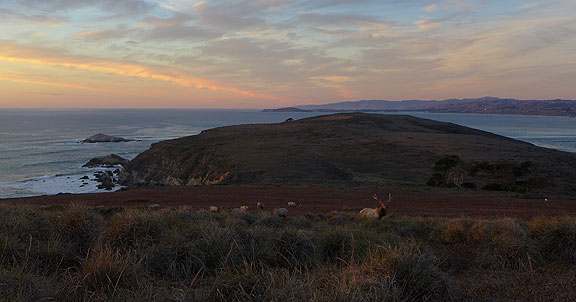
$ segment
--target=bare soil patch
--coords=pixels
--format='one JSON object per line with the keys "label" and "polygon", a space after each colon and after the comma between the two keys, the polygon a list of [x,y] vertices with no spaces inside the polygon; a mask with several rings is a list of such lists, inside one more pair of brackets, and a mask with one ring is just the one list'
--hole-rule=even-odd
{"label": "bare soil patch", "polygon": [[506,217],[529,218],[545,216],[576,216],[576,200],[550,197],[547,202],[543,198],[533,199],[523,199],[510,194],[492,193],[488,192],[426,189],[377,189],[365,187],[325,186],[219,186],[181,187],[160,187],[134,188],[126,191],[92,194],[69,194],[0,200],[4,204],[48,205],[78,203],[90,206],[121,207],[139,207],[155,204],[168,207],[186,206],[196,209],[207,209],[211,204],[230,208],[248,205],[251,211],[256,211],[256,202],[262,202],[265,206],[265,210],[281,207],[287,207],[287,201],[297,201],[298,207],[289,210],[291,214],[316,213],[327,213],[333,211],[355,211],[363,207],[376,207],[377,203],[372,198],[372,194],[376,192],[383,197],[392,192],[393,200],[389,207],[388,215],[456,217],[462,216],[483,217]]}

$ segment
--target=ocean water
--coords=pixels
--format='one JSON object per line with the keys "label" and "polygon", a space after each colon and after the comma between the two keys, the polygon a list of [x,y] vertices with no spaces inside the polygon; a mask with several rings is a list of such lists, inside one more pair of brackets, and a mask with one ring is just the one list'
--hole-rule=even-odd
{"label": "ocean water", "polygon": [[[318,115],[323,113],[268,113],[255,110],[192,110],[170,109],[67,109],[0,109],[0,198],[6,198],[65,193],[83,193],[100,192],[95,181],[89,179],[84,186],[80,178],[85,175],[91,177],[95,170],[80,167],[92,158],[108,155],[113,153],[129,159],[146,150],[154,142],[196,134],[206,129],[221,126],[251,123],[274,123],[283,121],[290,117],[297,119]],[[536,145],[576,153],[576,119],[564,117],[452,114],[408,113],[415,116],[454,123],[475,128],[526,141]],[[100,133],[138,140],[130,142],[86,144],[80,143],[81,139]]]}

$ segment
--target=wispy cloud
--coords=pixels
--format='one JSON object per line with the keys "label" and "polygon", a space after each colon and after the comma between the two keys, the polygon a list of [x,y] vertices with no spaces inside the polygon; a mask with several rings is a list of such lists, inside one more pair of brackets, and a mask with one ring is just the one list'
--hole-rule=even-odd
{"label": "wispy cloud", "polygon": [[[0,72],[2,79],[29,85],[50,85],[63,89],[105,89],[119,86],[118,82],[126,81],[141,88],[135,93],[146,99],[158,98],[146,84],[175,88],[173,93],[167,88],[162,93],[185,95],[199,105],[208,94],[212,100],[224,102],[232,100],[269,107],[279,104],[326,102],[353,98],[381,98],[385,99],[466,97],[488,94],[535,98],[570,97],[574,93],[568,62],[576,62],[576,18],[570,13],[576,9],[576,2],[569,0],[526,1],[452,0],[197,0],[15,0],[0,2],[0,41]],[[55,70],[78,75],[73,79],[49,73]],[[555,93],[536,85],[537,80],[555,88]],[[28,76],[19,68],[33,69],[38,75]]]}
{"label": "wispy cloud", "polygon": [[10,5],[14,7],[23,7],[29,10],[53,13],[56,12],[67,12],[72,10],[96,8],[108,14],[119,15],[135,15],[148,13],[156,7],[156,4],[143,0],[52,0],[48,1],[42,0],[12,0]]}
{"label": "wispy cloud", "polygon": [[434,13],[438,11],[439,9],[439,8],[438,4],[432,4],[422,9],[428,13]]}
{"label": "wispy cloud", "polygon": [[0,23],[32,23],[55,24],[62,24],[67,21],[66,17],[54,14],[38,13],[34,13],[30,14],[15,12],[5,8],[0,8]]}
{"label": "wispy cloud", "polygon": [[66,82],[51,81],[35,79],[28,77],[20,77],[12,75],[8,77],[4,76],[0,76],[0,81],[7,81],[11,82],[31,84],[40,85],[50,86],[64,88],[93,91],[101,91],[104,89],[84,85],[80,85]]}
{"label": "wispy cloud", "polygon": [[240,89],[220,84],[204,79],[195,77],[188,74],[163,67],[148,66],[129,62],[90,58],[90,57],[68,55],[57,53],[53,51],[36,48],[30,48],[17,45],[9,41],[0,41],[0,62],[14,62],[50,66],[87,71],[104,72],[121,76],[128,77],[150,79],[172,83],[179,86],[223,92],[259,98],[270,98],[274,99],[277,97],[266,95],[261,95],[255,92]]}
{"label": "wispy cloud", "polygon": [[431,21],[431,20],[426,18],[424,19],[418,20],[414,22],[415,26],[416,24],[420,30],[427,31],[439,29],[442,27],[442,23],[438,22]]}

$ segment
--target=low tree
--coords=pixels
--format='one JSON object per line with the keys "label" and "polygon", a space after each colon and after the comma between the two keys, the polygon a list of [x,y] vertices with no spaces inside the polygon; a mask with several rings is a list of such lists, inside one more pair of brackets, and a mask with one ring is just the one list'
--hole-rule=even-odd
{"label": "low tree", "polygon": [[458,187],[463,183],[464,179],[464,170],[461,166],[461,160],[458,156],[450,155],[452,156],[447,156],[437,161],[433,167],[433,170],[438,172],[433,175],[428,181],[428,185],[454,185]]}

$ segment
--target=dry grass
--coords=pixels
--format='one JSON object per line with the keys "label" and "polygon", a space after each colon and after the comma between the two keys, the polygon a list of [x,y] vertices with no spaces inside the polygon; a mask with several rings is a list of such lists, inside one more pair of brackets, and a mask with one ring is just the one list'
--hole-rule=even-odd
{"label": "dry grass", "polygon": [[381,220],[366,219],[350,213],[311,214],[283,219],[266,214],[230,214],[212,215],[207,212],[185,209],[94,209],[76,205],[58,208],[0,207],[0,301],[323,301],[501,301],[512,300],[563,301],[576,300],[576,288],[572,281],[576,275],[576,221],[568,217],[524,221],[509,219],[459,219],[388,217]]}

